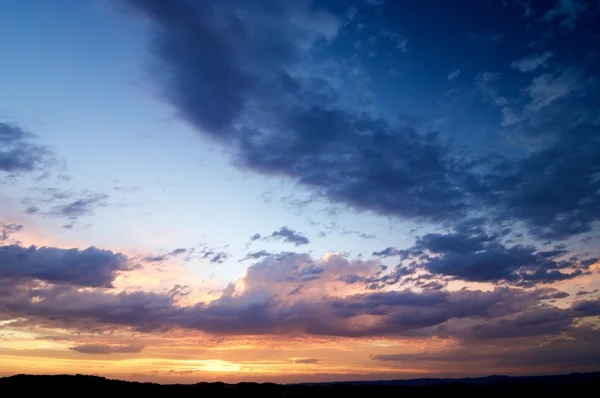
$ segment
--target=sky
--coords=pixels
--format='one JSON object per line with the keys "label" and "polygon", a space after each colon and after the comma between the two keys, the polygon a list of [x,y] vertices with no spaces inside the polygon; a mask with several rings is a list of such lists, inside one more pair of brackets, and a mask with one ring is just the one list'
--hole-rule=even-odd
{"label": "sky", "polygon": [[288,382],[550,374],[600,369],[600,0],[470,0],[465,2],[368,0],[86,0],[5,0],[0,6],[0,314],[0,377],[19,373],[42,374],[85,373],[121,379],[170,383],[263,381]]}

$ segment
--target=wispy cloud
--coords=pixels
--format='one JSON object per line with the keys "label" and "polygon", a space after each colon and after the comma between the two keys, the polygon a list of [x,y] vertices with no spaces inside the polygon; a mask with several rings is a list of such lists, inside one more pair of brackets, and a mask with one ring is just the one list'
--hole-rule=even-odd
{"label": "wispy cloud", "polygon": [[543,68],[547,67],[549,59],[554,55],[552,51],[545,51],[545,52],[532,55],[513,62],[511,64],[511,68],[516,69],[523,73],[530,72],[534,71],[539,68]]}
{"label": "wispy cloud", "polygon": [[144,346],[140,345],[116,345],[94,344],[85,344],[76,346],[70,348],[70,350],[85,354],[97,355],[120,354],[140,353],[143,350]]}

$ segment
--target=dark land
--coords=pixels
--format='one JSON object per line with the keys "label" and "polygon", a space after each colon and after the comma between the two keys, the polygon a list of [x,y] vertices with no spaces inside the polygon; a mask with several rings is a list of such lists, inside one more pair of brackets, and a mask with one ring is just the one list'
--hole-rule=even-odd
{"label": "dark land", "polygon": [[422,379],[361,382],[317,383],[294,384],[252,383],[228,384],[222,383],[173,384],[169,385],[113,380],[95,376],[75,375],[38,376],[28,375],[17,375],[0,379],[0,397],[26,396],[30,393],[36,393],[87,396],[107,393],[122,394],[150,394],[158,396],[185,397],[342,397],[350,396],[367,397],[434,396],[440,394],[456,393],[471,396],[481,396],[511,393],[520,394],[560,393],[569,394],[584,393],[596,395],[600,386],[600,372],[592,373],[573,373],[568,375],[524,377],[492,376],[480,378],[448,379]]}

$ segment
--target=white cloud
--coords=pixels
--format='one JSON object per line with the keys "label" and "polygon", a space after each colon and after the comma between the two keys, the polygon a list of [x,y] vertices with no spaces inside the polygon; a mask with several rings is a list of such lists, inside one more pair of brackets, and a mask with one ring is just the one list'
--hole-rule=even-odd
{"label": "white cloud", "polygon": [[555,101],[570,94],[576,87],[578,80],[578,74],[571,70],[565,70],[563,73],[557,76],[550,74],[544,74],[534,78],[529,86],[525,90],[531,99],[531,109],[535,111],[541,109]]}
{"label": "white cloud", "polygon": [[562,19],[561,25],[568,28],[573,29],[577,20],[578,20],[581,14],[587,9],[588,5],[578,0],[558,0],[556,6],[545,13],[543,19],[549,23],[555,19]]}
{"label": "white cloud", "polygon": [[513,62],[511,64],[511,68],[516,69],[523,73],[535,71],[537,69],[546,67],[550,58],[554,55],[552,51],[545,51],[545,52],[532,55]]}
{"label": "white cloud", "polygon": [[380,36],[390,41],[395,44],[397,48],[406,53],[409,49],[408,44],[408,39],[402,35],[396,32],[391,31],[385,28],[379,30]]}
{"label": "white cloud", "polygon": [[514,125],[518,124],[521,119],[519,115],[514,109],[507,107],[506,107],[502,109],[502,118],[501,125],[505,127]]}
{"label": "white cloud", "polygon": [[448,79],[449,81],[454,79],[460,76],[461,74],[461,70],[457,68],[453,69],[448,73]]}
{"label": "white cloud", "polygon": [[475,84],[477,91],[497,105],[502,106],[507,105],[509,102],[507,98],[500,95],[494,87],[492,87],[491,83],[499,79],[499,74],[487,72],[483,72],[478,74],[475,78]]}

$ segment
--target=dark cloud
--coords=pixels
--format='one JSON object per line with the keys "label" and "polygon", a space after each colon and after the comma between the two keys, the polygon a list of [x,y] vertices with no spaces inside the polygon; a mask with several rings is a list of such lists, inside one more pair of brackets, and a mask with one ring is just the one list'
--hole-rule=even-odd
{"label": "dark cloud", "polygon": [[294,359],[290,359],[291,364],[292,363],[299,364],[315,364],[319,363],[319,360],[314,358],[292,358]]}
{"label": "dark cloud", "polygon": [[411,362],[422,361],[445,362],[471,362],[490,358],[490,354],[477,354],[464,349],[455,349],[439,352],[426,352],[416,353],[394,354],[384,354],[371,356],[372,361],[373,360],[388,362]]}
{"label": "dark cloud", "polygon": [[469,330],[467,339],[471,340],[476,339],[508,339],[520,337],[548,336],[557,335],[571,328],[574,320],[573,314],[569,311],[554,307],[544,308],[543,307],[528,311],[513,319],[507,319],[476,326]]}
{"label": "dark cloud", "polygon": [[243,259],[243,260],[252,259],[256,260],[257,259],[261,259],[261,258],[270,256],[273,255],[265,250],[261,250],[256,252],[251,252],[246,255]]}
{"label": "dark cloud", "polygon": [[185,248],[177,248],[170,252],[160,255],[150,256],[146,256],[144,259],[145,262],[161,262],[166,260],[172,257],[174,257],[186,254],[191,250],[189,250]]}
{"label": "dark cloud", "polygon": [[129,268],[126,257],[121,254],[91,247],[84,250],[74,249],[64,249],[49,247],[38,247],[34,246],[24,247],[17,245],[0,246],[0,279],[14,279],[18,282],[21,278],[30,278],[53,283],[63,283],[82,286],[95,287],[112,287],[112,283],[119,271],[123,271]]}
{"label": "dark cloud", "polygon": [[[522,105],[524,100],[513,100],[501,94],[498,73],[480,73],[476,79],[476,90],[513,117],[505,121],[508,128],[514,126],[518,141],[553,134],[554,138],[520,156],[489,155],[477,156],[447,141],[439,133],[422,131],[403,123],[389,122],[364,112],[364,103],[348,105],[349,96],[316,69],[308,75],[297,71],[310,69],[310,49],[319,49],[337,34],[339,25],[335,17],[307,2],[268,1],[251,7],[244,1],[223,2],[209,1],[201,7],[190,1],[160,1],[122,0],[149,20],[153,35],[151,48],[160,73],[157,79],[164,96],[198,131],[231,149],[237,165],[263,174],[286,176],[307,186],[329,199],[362,210],[425,222],[458,223],[468,214],[490,213],[492,221],[522,221],[531,234],[541,239],[561,239],[590,230],[592,223],[600,218],[599,138],[597,124],[593,117],[597,106],[594,85],[579,72],[564,69],[534,77],[530,85],[523,90],[528,102],[519,109],[509,108]],[[574,21],[580,13],[564,13],[559,6],[546,14],[546,20]]]}
{"label": "dark cloud", "polygon": [[230,254],[225,252],[216,252],[215,250],[207,248],[204,248],[201,253],[201,258],[203,259],[207,259],[212,263],[219,264],[223,263],[226,259],[230,257]]}
{"label": "dark cloud", "polygon": [[562,333],[560,337],[543,337],[541,345],[539,339],[534,339],[519,346],[511,345],[507,340],[503,340],[499,345],[489,345],[490,341],[483,342],[471,341],[462,344],[458,347],[436,352],[403,353],[378,355],[372,356],[371,359],[379,361],[412,363],[417,362],[432,362],[439,366],[445,363],[452,364],[463,362],[485,362],[496,367],[512,367],[527,368],[536,370],[543,366],[551,365],[555,372],[570,371],[577,369],[584,371],[597,369],[600,364],[600,349],[600,330],[587,326],[580,326]]}
{"label": "dark cloud", "polygon": [[[330,199],[381,213],[436,220],[459,214],[465,210],[464,194],[457,183],[463,176],[463,168],[450,153],[436,134],[420,134],[408,127],[391,125],[384,121],[361,113],[347,111],[341,104],[345,98],[331,87],[324,78],[305,78],[294,72],[301,55],[309,45],[318,46],[320,42],[336,35],[338,24],[333,16],[321,10],[311,9],[308,2],[272,1],[250,8],[244,2],[236,1],[225,7],[214,1],[202,7],[194,7],[193,2],[125,1],[152,21],[156,40],[153,44],[154,55],[168,78],[159,79],[167,99],[180,110],[181,114],[206,134],[235,149],[238,164],[262,173],[286,175],[321,191]],[[248,118],[254,121],[241,126],[236,122]],[[243,20],[235,16],[241,12],[246,16]],[[253,35],[243,33],[251,30],[257,33]]]}
{"label": "dark cloud", "polygon": [[34,206],[29,206],[25,211],[26,214],[35,214],[39,212],[41,210],[38,207]]}
{"label": "dark cloud", "polygon": [[35,136],[32,134],[15,125],[2,122],[0,122],[0,172],[15,174],[26,172],[32,172],[36,170],[41,170],[50,165],[52,161],[50,151],[46,148],[34,142]]}
{"label": "dark cloud", "polygon": [[359,233],[358,236],[359,237],[366,240],[376,238],[376,235],[372,234],[365,233],[363,232],[364,233]]}
{"label": "dark cloud", "polygon": [[252,241],[255,241],[261,238],[261,234],[257,233],[250,237],[251,242]]}
{"label": "dark cloud", "polygon": [[283,240],[285,242],[292,243],[296,246],[305,245],[309,243],[309,239],[303,235],[293,230],[286,227],[281,227],[278,231],[274,231],[270,236],[270,238]]}
{"label": "dark cloud", "polygon": [[64,190],[56,188],[35,188],[33,191],[34,195],[25,198],[21,201],[28,206],[25,213],[32,214],[43,214],[50,215],[65,219],[70,222],[65,228],[72,228],[75,223],[82,217],[93,215],[97,209],[108,205],[108,195],[106,194],[85,190],[78,192],[71,190]]}
{"label": "dark cloud", "polygon": [[[365,275],[377,270],[374,263],[358,261],[351,262],[340,256],[331,256],[315,261],[304,255],[290,254],[280,257],[271,257],[249,267],[244,278],[244,290],[237,293],[235,287],[227,288],[218,299],[182,307],[177,301],[181,287],[174,293],[123,292],[116,294],[104,289],[80,289],[76,286],[39,284],[34,281],[15,283],[0,277],[0,312],[8,316],[53,322],[61,327],[85,327],[102,324],[130,327],[142,332],[175,328],[195,329],[221,335],[250,335],[300,333],[312,335],[357,337],[374,336],[453,336],[467,341],[551,335],[572,330],[575,319],[597,316],[600,312],[597,300],[580,301],[565,309],[539,303],[560,292],[552,289],[497,288],[490,291],[468,290],[451,291],[426,289],[420,292],[407,289],[394,291],[370,291],[337,296],[331,295],[329,287],[348,273]],[[455,320],[465,320],[464,325],[457,329]],[[360,320],[369,317],[368,324]]]}
{"label": "dark cloud", "polygon": [[564,246],[557,246],[551,250],[539,251],[533,246],[516,245],[510,246],[502,243],[503,233],[489,234],[479,225],[470,221],[466,221],[456,227],[454,231],[442,234],[438,233],[430,233],[418,238],[414,246],[406,250],[396,252],[392,249],[386,249],[386,254],[403,254],[403,258],[410,258],[431,274],[451,277],[468,281],[481,282],[503,282],[525,286],[532,286],[536,284],[548,284],[581,276],[593,261],[583,260],[573,257],[567,260],[563,259],[569,252]]}
{"label": "dark cloud", "polygon": [[222,252],[216,254],[209,260],[213,263],[221,264],[223,262],[229,257],[229,254]]}
{"label": "dark cloud", "polygon": [[568,297],[571,295],[569,294],[570,293],[557,291],[549,294],[540,296],[540,300],[554,300]]}
{"label": "dark cloud", "polygon": [[580,316],[600,316],[600,299],[591,300],[581,301],[576,302],[572,305],[572,309],[574,313]]}
{"label": "dark cloud", "polygon": [[84,344],[76,346],[70,348],[70,350],[85,354],[100,355],[117,354],[134,353],[138,353],[143,350],[144,346],[140,345],[116,345],[94,344]]}
{"label": "dark cloud", "polygon": [[373,252],[372,255],[378,257],[392,257],[397,256],[404,257],[408,255],[409,253],[408,251],[404,250],[397,249],[392,247],[387,248],[380,251]]}
{"label": "dark cloud", "polygon": [[10,235],[11,235],[22,230],[23,226],[19,224],[13,223],[9,224],[1,223],[0,221],[0,243],[2,243],[10,239]]}
{"label": "dark cloud", "polygon": [[56,206],[51,209],[50,214],[51,214],[66,218],[70,220],[76,220],[80,217],[94,214],[94,210],[98,207],[102,206],[106,206],[106,200],[108,199],[108,195],[104,194],[99,194],[91,193],[83,197],[75,200],[68,203]]}

